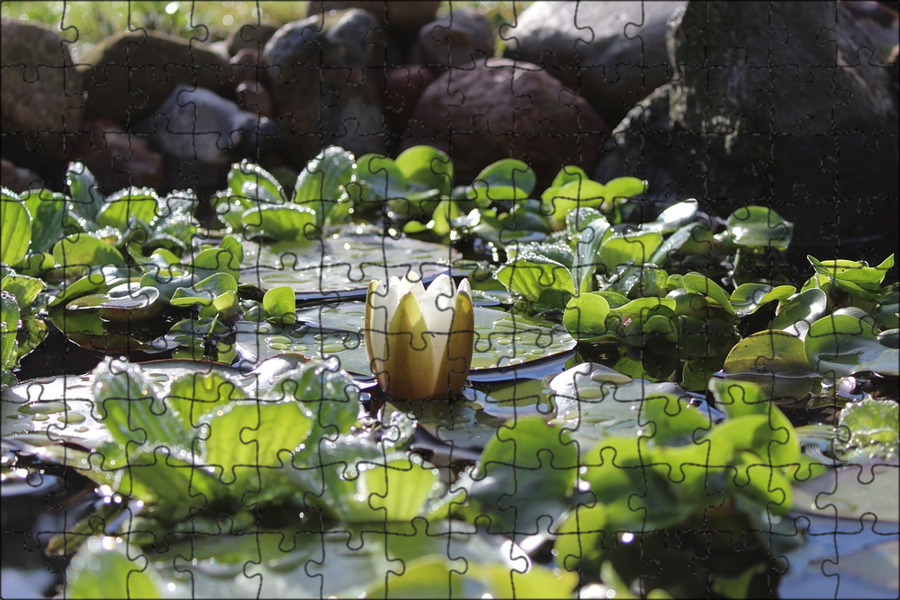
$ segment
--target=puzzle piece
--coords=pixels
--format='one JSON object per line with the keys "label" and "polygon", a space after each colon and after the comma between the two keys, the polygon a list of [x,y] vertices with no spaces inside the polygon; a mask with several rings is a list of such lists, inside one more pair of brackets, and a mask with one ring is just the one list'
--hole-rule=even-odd
{"label": "puzzle piece", "polygon": [[34,3],[3,3],[0,383],[1,387],[4,596],[375,597],[815,596],[896,597],[898,416],[897,151],[897,5],[889,2],[816,3],[574,2],[485,3],[311,2],[300,15],[294,3],[65,4],[57,15]]}

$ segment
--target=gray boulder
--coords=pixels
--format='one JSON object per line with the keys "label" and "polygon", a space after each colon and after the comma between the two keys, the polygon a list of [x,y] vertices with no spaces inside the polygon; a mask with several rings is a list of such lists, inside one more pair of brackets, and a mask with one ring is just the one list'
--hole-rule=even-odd
{"label": "gray boulder", "polygon": [[685,1],[645,2],[619,1],[587,2],[554,2],[538,1],[528,7],[513,26],[502,30],[501,35],[507,41],[505,56],[542,65],[567,86],[587,99],[609,124],[618,123],[631,107],[669,79],[671,71],[666,52],[666,25],[669,18]]}
{"label": "gray boulder", "polygon": [[898,103],[889,69],[859,58],[872,43],[837,3],[716,2],[691,4],[672,21],[668,39],[669,56],[677,73],[671,82],[637,105],[614,131],[615,147],[600,163],[594,175],[602,181],[614,176],[633,175],[650,180],[650,199],[662,205],[694,195],[722,217],[746,204],[765,204],[796,224],[793,246],[822,258],[860,258],[853,253],[862,251],[874,261],[897,249],[897,227],[876,225],[896,222],[898,211]]}
{"label": "gray boulder", "polygon": [[382,113],[383,69],[384,45],[368,37],[378,21],[369,12],[355,9],[327,13],[287,24],[278,30],[265,46],[263,58],[268,70],[269,87],[275,111],[282,127],[284,148],[296,168],[302,167],[325,146],[338,145],[359,154],[385,151],[387,134]]}
{"label": "gray boulder", "polygon": [[68,42],[63,41],[55,32],[37,26],[16,21],[2,20],[0,42],[2,61],[2,78],[0,84],[0,127],[3,137],[3,155],[20,165],[33,168],[47,175],[63,165],[70,154],[83,120],[82,110],[84,102],[81,81],[72,62]]}
{"label": "gray boulder", "polygon": [[221,97],[209,90],[181,85],[177,87],[152,115],[137,123],[133,130],[136,136],[147,136],[152,147],[164,156],[166,180],[162,188],[169,190],[176,188],[194,188],[199,194],[224,187],[226,174],[233,161],[244,156],[255,156],[270,149],[277,134],[277,126],[270,120],[240,109],[237,104]]}

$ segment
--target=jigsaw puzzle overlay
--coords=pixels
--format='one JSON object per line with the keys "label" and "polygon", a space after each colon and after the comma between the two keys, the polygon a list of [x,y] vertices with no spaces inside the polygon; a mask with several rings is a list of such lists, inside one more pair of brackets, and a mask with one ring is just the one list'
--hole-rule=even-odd
{"label": "jigsaw puzzle overlay", "polygon": [[896,2],[160,2],[2,2],[2,202],[0,206],[0,406],[2,410],[2,598],[519,597],[895,597],[900,593],[898,276],[898,6]]}

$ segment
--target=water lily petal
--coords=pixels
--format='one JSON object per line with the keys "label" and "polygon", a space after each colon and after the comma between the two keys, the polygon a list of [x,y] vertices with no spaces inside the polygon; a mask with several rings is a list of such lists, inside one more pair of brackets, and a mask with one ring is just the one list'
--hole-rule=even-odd
{"label": "water lily petal", "polygon": [[449,276],[442,274],[431,283],[426,291],[420,299],[420,305],[427,329],[431,334],[429,342],[432,349],[432,357],[435,364],[439,364],[446,354],[447,334],[451,329],[451,325],[453,321],[456,292],[456,287],[453,281]]}
{"label": "water lily petal", "polygon": [[462,390],[467,380],[472,359],[474,344],[474,312],[467,279],[463,281],[457,291],[454,308],[452,312],[453,318],[448,340],[436,372],[439,379],[436,383],[436,388],[441,392],[441,396],[451,398]]}
{"label": "water lily petal", "polygon": [[[393,398],[400,400],[420,400],[431,398],[435,393],[435,366],[429,341],[430,337],[420,308],[418,299],[412,290],[401,297],[396,311],[391,319],[386,338],[387,356],[382,368],[374,372],[380,384]],[[380,367],[379,361],[375,360],[373,365]]]}
{"label": "water lily petal", "polygon": [[374,372],[378,372],[373,363],[376,359],[383,362],[386,358],[386,335],[388,324],[388,315],[393,313],[387,306],[388,291],[382,281],[374,280],[369,285],[366,298],[364,336],[370,367]]}

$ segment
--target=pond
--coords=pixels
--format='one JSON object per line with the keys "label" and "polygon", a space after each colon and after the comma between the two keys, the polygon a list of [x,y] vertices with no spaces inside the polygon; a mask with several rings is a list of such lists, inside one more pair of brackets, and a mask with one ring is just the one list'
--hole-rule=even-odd
{"label": "pond", "polygon": [[[284,182],[248,161],[231,167],[227,188],[213,196],[209,223],[194,218],[199,200],[192,193],[129,189],[104,197],[83,164],[69,166],[67,193],[3,191],[3,318],[2,465],[4,594],[23,597],[240,596],[472,595],[562,597],[666,593],[672,596],[896,597],[898,590],[898,291],[893,256],[871,264],[854,257],[809,257],[801,274],[789,268],[793,225],[766,207],[746,206],[723,219],[706,214],[701,202],[689,198],[644,221],[638,206],[648,183],[629,176],[598,183],[576,168],[564,168],[544,191],[522,161],[494,162],[464,186],[438,185],[426,164],[451,159],[436,148],[420,147],[394,160],[329,148],[295,181]],[[332,188],[307,189],[313,173]]]}

